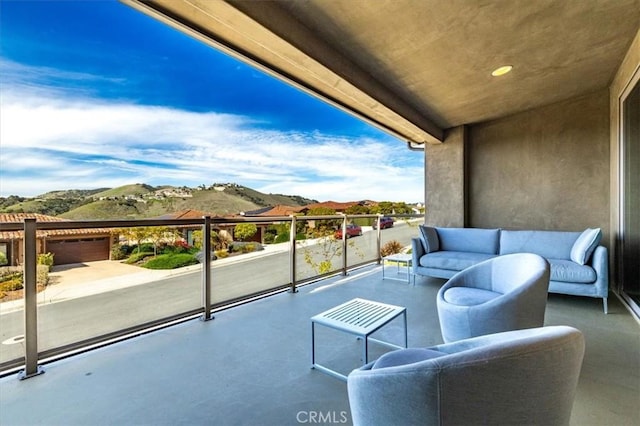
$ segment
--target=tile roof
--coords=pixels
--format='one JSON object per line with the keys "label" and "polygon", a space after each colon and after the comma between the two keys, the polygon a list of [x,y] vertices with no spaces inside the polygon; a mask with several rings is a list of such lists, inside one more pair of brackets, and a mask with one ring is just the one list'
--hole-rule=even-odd
{"label": "tile roof", "polygon": [[216,215],[207,212],[191,209],[182,210],[174,213],[169,213],[158,217],[158,219],[164,219],[168,220],[173,219],[200,219],[205,216],[209,216],[213,217]]}
{"label": "tile roof", "polygon": [[[107,228],[89,228],[87,229],[71,229],[49,230],[40,230],[36,231],[37,238],[57,236],[71,236],[80,237],[84,235],[110,234],[111,230]],[[21,223],[26,219],[35,218],[37,222],[67,222],[70,220],[36,213],[0,213],[0,223]],[[23,231],[0,231],[0,240],[14,240],[23,238]]]}
{"label": "tile roof", "polygon": [[302,211],[305,207],[295,206],[277,205],[275,206],[267,207],[265,208],[248,212],[245,212],[244,216],[248,217],[255,216],[265,217],[280,216],[288,216],[295,213]]}

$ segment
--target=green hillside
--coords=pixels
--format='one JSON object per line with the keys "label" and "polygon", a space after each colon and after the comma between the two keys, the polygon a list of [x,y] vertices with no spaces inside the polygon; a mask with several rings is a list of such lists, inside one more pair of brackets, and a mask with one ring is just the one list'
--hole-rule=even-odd
{"label": "green hillside", "polygon": [[89,197],[97,193],[109,190],[111,188],[96,188],[98,189],[84,190],[75,189],[69,190],[63,190],[51,191],[37,196],[36,199],[75,199]]}
{"label": "green hillside", "polygon": [[143,195],[155,191],[155,187],[145,184],[132,184],[115,188],[107,189],[101,192],[95,193],[93,194],[93,198],[108,197],[121,197],[129,195]]}
{"label": "green hillside", "polygon": [[74,220],[102,220],[125,219],[136,219],[145,217],[138,207],[139,203],[115,200],[101,200],[92,202],[59,215],[62,218]]}
{"label": "green hillside", "polygon": [[91,202],[91,200],[83,197],[81,198],[45,198],[25,199],[25,200],[0,209],[0,213],[36,213],[54,216],[61,214],[76,208],[86,203]]}
{"label": "green hillside", "polygon": [[226,189],[225,193],[233,194],[250,201],[260,206],[270,206],[281,205],[300,206],[315,203],[318,201],[298,196],[290,196],[278,194],[265,194],[249,188],[241,186],[234,186]]}
{"label": "green hillside", "polygon": [[54,191],[32,198],[12,197],[1,199],[6,207],[0,209],[1,213],[39,213],[74,220],[115,220],[155,218],[188,209],[198,210],[220,216],[254,210],[279,204],[295,206],[309,204],[317,201],[298,196],[290,196],[279,194],[264,194],[249,188],[234,184],[214,184],[207,188],[203,185],[197,188],[162,186],[155,187],[144,184],[133,184],[110,189]]}

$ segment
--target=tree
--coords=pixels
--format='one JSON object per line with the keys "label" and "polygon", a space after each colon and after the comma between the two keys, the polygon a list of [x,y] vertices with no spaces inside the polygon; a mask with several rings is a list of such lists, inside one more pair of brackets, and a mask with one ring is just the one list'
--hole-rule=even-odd
{"label": "tree", "polygon": [[[224,235],[219,234],[215,231],[211,230],[210,238],[212,250],[222,250],[227,249],[231,239]],[[193,232],[193,245],[201,250],[203,239],[201,230],[197,230]]]}
{"label": "tree", "polygon": [[152,240],[154,247],[154,256],[157,256],[158,247],[163,240],[169,240],[172,242],[174,242],[177,236],[177,231],[175,228],[171,228],[164,226],[157,227],[148,227],[148,237]]}
{"label": "tree", "polygon": [[150,228],[146,227],[137,227],[133,228],[125,228],[120,230],[120,234],[124,236],[128,241],[135,241],[137,246],[136,251],[140,252],[142,241],[150,237]]}
{"label": "tree", "polygon": [[[309,238],[317,238],[333,234],[333,231],[342,225],[342,219],[331,219],[333,220],[310,221],[306,221],[307,227],[305,232]],[[325,216],[336,215],[336,211],[326,207],[320,207],[316,208],[310,209],[306,212],[306,216]]]}
{"label": "tree", "polygon": [[234,236],[241,241],[247,241],[257,233],[257,225],[250,223],[241,223],[236,225],[234,229]]}
{"label": "tree", "polygon": [[370,209],[366,206],[358,204],[354,204],[346,209],[345,213],[349,215],[368,214],[370,213]]}

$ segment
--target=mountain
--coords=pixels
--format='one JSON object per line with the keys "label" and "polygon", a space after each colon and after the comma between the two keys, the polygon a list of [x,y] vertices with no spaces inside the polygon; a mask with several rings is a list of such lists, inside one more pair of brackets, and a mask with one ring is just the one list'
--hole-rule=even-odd
{"label": "mountain", "polygon": [[278,194],[267,194],[236,184],[226,184],[214,184],[208,187],[202,185],[197,188],[165,186],[156,187],[145,184],[127,185],[115,188],[102,188],[94,190],[68,190],[54,191],[31,198],[14,197],[16,203],[8,206],[4,203],[12,197],[0,199],[0,213],[15,213],[24,212],[39,213],[74,220],[96,220],[153,218],[187,209],[201,210],[216,215],[234,214],[280,204],[292,206],[301,206],[318,201],[298,196],[293,196]]}

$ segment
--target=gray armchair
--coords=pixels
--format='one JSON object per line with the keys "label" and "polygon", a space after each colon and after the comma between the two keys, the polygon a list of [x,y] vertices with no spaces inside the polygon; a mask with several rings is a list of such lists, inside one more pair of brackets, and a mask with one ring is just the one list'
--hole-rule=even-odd
{"label": "gray armchair", "polygon": [[550,270],[549,263],[541,256],[529,253],[520,253],[501,256],[490,259],[460,271],[442,286],[437,295],[437,307],[443,341],[449,342],[482,335],[527,328],[539,327],[543,325],[548,293]]}
{"label": "gray armchair", "polygon": [[403,349],[387,353],[377,360],[351,372],[348,377],[348,394],[353,422],[355,426],[420,425],[569,425],[570,418],[584,353],[584,340],[581,331],[565,326],[555,326],[505,332],[477,337],[424,349]]}

